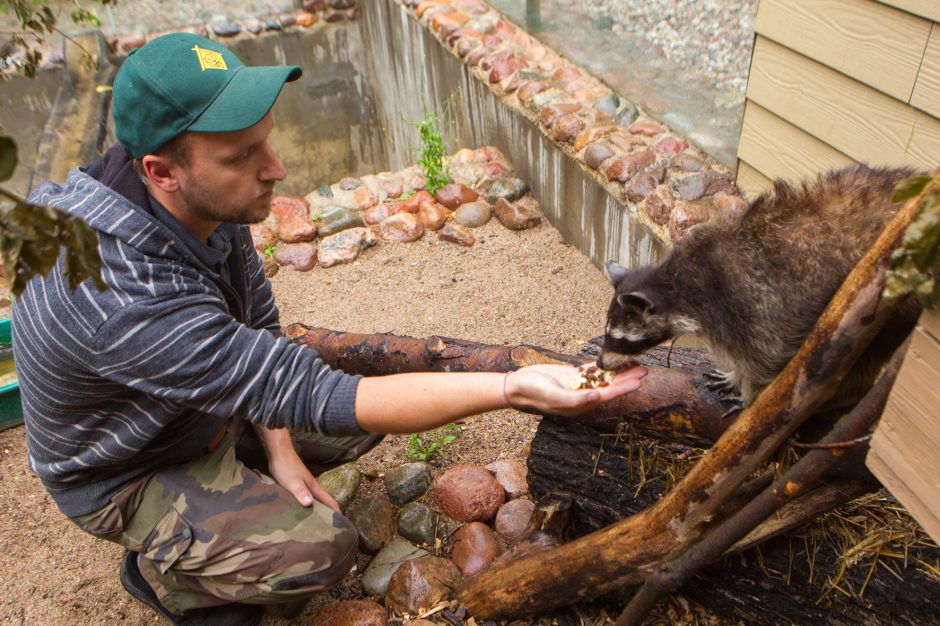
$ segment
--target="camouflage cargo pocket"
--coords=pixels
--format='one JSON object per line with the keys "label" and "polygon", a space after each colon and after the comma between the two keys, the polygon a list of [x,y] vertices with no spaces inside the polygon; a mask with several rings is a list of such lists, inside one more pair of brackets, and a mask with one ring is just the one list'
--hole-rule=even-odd
{"label": "camouflage cargo pocket", "polygon": [[144,548],[141,552],[142,557],[148,559],[164,574],[185,554],[193,542],[193,532],[189,524],[177,510],[171,507],[167,512],[158,522],[144,543]]}

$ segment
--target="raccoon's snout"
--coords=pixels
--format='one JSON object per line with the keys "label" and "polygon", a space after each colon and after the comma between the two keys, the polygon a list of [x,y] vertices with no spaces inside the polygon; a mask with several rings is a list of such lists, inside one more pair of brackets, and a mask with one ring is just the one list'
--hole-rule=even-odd
{"label": "raccoon's snout", "polygon": [[598,364],[602,369],[611,370],[615,370],[619,369],[624,365],[633,361],[634,359],[629,355],[613,352],[603,351],[602,352],[598,360]]}

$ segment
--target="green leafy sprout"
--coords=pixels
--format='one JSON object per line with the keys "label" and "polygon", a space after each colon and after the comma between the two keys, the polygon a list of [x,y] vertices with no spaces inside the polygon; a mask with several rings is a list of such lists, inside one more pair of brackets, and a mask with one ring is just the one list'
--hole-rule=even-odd
{"label": "green leafy sprout", "polygon": [[443,458],[444,447],[450,444],[458,438],[460,428],[455,424],[448,424],[438,429],[421,433],[414,433],[409,436],[409,446],[406,452],[408,458],[424,461],[429,461],[435,458]]}
{"label": "green leafy sprout", "polygon": [[267,257],[271,257],[275,250],[279,247],[274,243],[270,243],[266,245],[263,254]]}
{"label": "green leafy sprout", "polygon": [[433,195],[451,181],[447,167],[444,163],[445,150],[441,133],[437,126],[442,122],[437,116],[426,109],[424,119],[414,124],[419,131],[421,146],[419,163],[423,170],[426,181],[426,190]]}

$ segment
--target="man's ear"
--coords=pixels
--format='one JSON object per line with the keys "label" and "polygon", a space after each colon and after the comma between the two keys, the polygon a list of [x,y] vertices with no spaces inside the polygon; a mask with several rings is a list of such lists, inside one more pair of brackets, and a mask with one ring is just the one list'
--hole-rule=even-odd
{"label": "man's ear", "polygon": [[141,165],[148,183],[158,188],[167,193],[174,193],[179,190],[179,181],[177,177],[179,169],[168,159],[159,155],[147,154],[141,160]]}
{"label": "man's ear", "polygon": [[620,294],[617,297],[617,301],[620,306],[627,310],[634,310],[641,313],[652,311],[654,307],[653,302],[644,294],[640,292],[630,292],[632,293]]}

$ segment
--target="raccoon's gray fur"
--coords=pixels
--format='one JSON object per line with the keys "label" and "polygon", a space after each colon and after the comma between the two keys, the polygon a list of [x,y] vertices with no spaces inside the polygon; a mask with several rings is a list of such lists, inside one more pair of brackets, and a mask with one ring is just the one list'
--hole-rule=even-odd
{"label": "raccoon's gray fur", "polygon": [[[662,263],[631,271],[609,262],[607,271],[616,288],[609,310],[604,346],[599,362],[602,368],[615,369],[631,356],[683,333],[691,333],[705,340],[746,406],[780,372],[812,329],[823,310],[858,260],[866,253],[900,206],[889,201],[895,184],[917,172],[907,169],[876,169],[854,165],[796,186],[776,181],[773,192],[761,195],[737,217],[717,217],[690,230]],[[888,325],[875,340],[838,395],[857,398],[883,362],[912,328],[918,308],[906,304],[902,321]]]}

